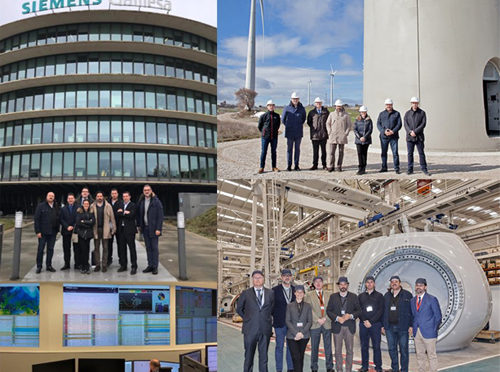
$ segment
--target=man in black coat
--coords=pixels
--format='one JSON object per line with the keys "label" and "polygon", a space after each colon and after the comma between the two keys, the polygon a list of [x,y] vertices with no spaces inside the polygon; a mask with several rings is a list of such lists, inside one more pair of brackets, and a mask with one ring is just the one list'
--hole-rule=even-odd
{"label": "man in black coat", "polygon": [[75,201],[75,197],[73,193],[68,193],[67,198],[67,203],[61,210],[60,216],[61,232],[63,243],[64,261],[64,265],[60,270],[67,270],[70,268],[71,258],[71,245],[73,245],[74,265],[75,270],[80,266],[79,260],[78,247],[77,243],[72,243],[72,238],[74,231],[78,206]]}
{"label": "man in black coat", "polygon": [[148,264],[147,268],[143,270],[143,273],[151,272],[154,276],[158,274],[159,257],[158,240],[161,235],[163,222],[163,207],[161,202],[158,197],[154,194],[150,185],[145,185],[143,188],[143,197],[139,203],[137,217],[137,225],[142,233],[144,238],[146,249]]}
{"label": "man in black coat", "polygon": [[274,307],[274,292],[270,289],[264,288],[264,276],[262,271],[257,270],[252,273],[253,287],[242,292],[237,303],[237,313],[243,318],[243,325],[242,332],[244,336],[245,359],[244,362],[244,372],[252,372],[255,352],[258,345],[259,353],[259,372],[268,372],[268,350],[270,338],[272,334],[272,315]]}
{"label": "man in black coat", "polygon": [[338,371],[343,371],[343,356],[342,352],[343,342],[346,346],[346,371],[352,371],[353,357],[354,336],[356,329],[356,323],[355,319],[360,316],[361,311],[357,295],[348,291],[349,283],[347,277],[340,277],[337,283],[340,291],[330,296],[327,308],[327,313],[332,322],[332,331],[334,340],[336,369]]}
{"label": "man in black coat", "polygon": [[80,194],[76,199],[76,201],[77,205],[81,206],[84,200],[89,200],[91,206],[94,201],[91,194],[90,193],[88,187],[83,187]]}
{"label": "man in black coat", "polygon": [[258,128],[261,133],[261,143],[262,147],[260,161],[260,167],[258,173],[264,173],[265,162],[269,145],[271,145],[271,150],[272,170],[275,172],[279,172],[277,165],[277,149],[279,130],[281,120],[279,114],[274,113],[275,105],[271,99],[266,104],[268,111],[259,117]]}
{"label": "man in black coat", "polygon": [[131,197],[130,192],[126,191],[122,194],[123,198],[123,202],[118,202],[119,206],[117,210],[117,231],[120,231],[117,235],[120,242],[118,242],[120,267],[117,272],[122,272],[127,270],[127,245],[130,251],[131,267],[131,275],[135,275],[137,271],[137,258],[135,242],[135,236],[137,231],[136,222],[136,204],[130,201]]}
{"label": "man in black coat", "polygon": [[52,257],[57,234],[59,230],[59,209],[54,200],[56,195],[52,192],[48,192],[45,201],[39,203],[35,211],[34,220],[34,227],[38,240],[38,248],[36,260],[37,266],[36,273],[39,274],[42,269],[43,256],[45,247],[47,245],[46,266],[47,271],[53,272],[57,271],[52,266]]}
{"label": "man in black coat", "polygon": [[428,171],[424,149],[424,129],[426,125],[426,112],[419,108],[419,97],[411,97],[411,108],[405,113],[404,120],[404,126],[407,133],[406,136],[408,156],[408,167],[407,174],[409,175],[413,174],[414,160],[414,149],[416,145],[419,155],[419,159],[421,170],[425,175],[430,176]]}
{"label": "man in black coat", "polygon": [[321,148],[321,160],[323,169],[327,169],[326,158],[327,154],[326,149],[326,145],[328,138],[328,134],[326,124],[329,114],[328,109],[322,105],[322,101],[320,97],[317,97],[314,102],[315,108],[308,112],[307,123],[310,128],[310,136],[313,147],[313,165],[309,170],[314,170],[318,169],[319,153],[319,148]]}
{"label": "man in black coat", "polygon": [[[119,193],[117,189],[113,188],[110,193],[110,197],[108,200],[112,207],[114,216],[116,223],[118,223],[118,215],[117,211],[122,204],[119,198]],[[120,246],[119,248],[120,241],[119,234],[119,230],[117,227],[115,234],[111,235],[108,244],[108,255],[107,266],[109,267],[113,260],[113,243],[116,235],[116,239],[118,256],[120,255]]]}
{"label": "man in black coat", "polygon": [[362,368],[358,371],[363,372],[368,372],[369,360],[369,343],[371,338],[373,350],[373,359],[376,371],[382,371],[381,338],[381,333],[384,309],[384,298],[382,294],[375,290],[375,278],[369,275],[365,280],[365,285],[366,291],[358,295],[361,310],[359,326],[360,332],[361,353],[362,361]]}
{"label": "man in black coat", "polygon": [[[286,336],[288,329],[286,325],[286,315],[287,305],[295,300],[295,287],[291,285],[292,277],[291,269],[283,269],[281,275],[282,283],[272,288],[274,294],[275,304],[273,314],[273,325],[275,330],[276,340],[275,354],[276,368],[276,372],[281,372],[283,369],[283,352]],[[287,371],[293,371],[293,363],[290,350],[287,346],[286,351]]]}

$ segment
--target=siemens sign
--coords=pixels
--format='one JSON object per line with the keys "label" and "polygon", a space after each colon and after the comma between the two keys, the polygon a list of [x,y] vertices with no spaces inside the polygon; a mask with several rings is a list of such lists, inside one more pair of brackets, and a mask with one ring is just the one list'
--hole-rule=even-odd
{"label": "siemens sign", "polygon": [[62,8],[67,7],[72,7],[94,5],[98,5],[102,3],[102,0],[37,0],[39,1],[33,0],[35,1],[26,2],[22,4],[22,14],[28,14],[34,12],[41,11],[45,11],[49,10]]}

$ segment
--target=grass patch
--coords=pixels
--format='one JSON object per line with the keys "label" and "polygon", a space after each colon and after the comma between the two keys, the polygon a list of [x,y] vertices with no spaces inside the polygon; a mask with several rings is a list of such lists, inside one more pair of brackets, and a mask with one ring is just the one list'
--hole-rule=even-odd
{"label": "grass patch", "polygon": [[14,218],[0,218],[0,224],[4,225],[3,226],[3,230],[4,232],[14,227]]}
{"label": "grass patch", "polygon": [[202,214],[194,218],[187,220],[186,225],[187,230],[210,239],[216,240],[217,228],[217,210],[216,205]]}
{"label": "grass patch", "polygon": [[236,140],[260,138],[260,133],[257,126],[257,123],[253,126],[242,123],[231,122],[219,120],[218,123],[218,134],[217,132],[219,142],[224,142]]}

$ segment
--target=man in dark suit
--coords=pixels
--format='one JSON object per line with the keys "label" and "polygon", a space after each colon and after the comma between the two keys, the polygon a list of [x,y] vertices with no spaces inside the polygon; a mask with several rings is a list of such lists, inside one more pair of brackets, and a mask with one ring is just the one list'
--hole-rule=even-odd
{"label": "man in dark suit", "polygon": [[[64,261],[65,263],[61,270],[66,270],[70,268],[71,258],[71,248],[73,232],[76,221],[76,217],[78,206],[75,202],[75,197],[73,193],[68,193],[67,198],[67,204],[62,209],[60,215],[61,232],[63,243]],[[74,265],[75,269],[79,267],[79,259],[77,243],[73,243]]]}
{"label": "man in dark suit", "polygon": [[413,327],[412,327],[415,343],[417,362],[419,372],[437,372],[438,368],[436,349],[438,330],[442,319],[442,315],[438,299],[434,296],[427,293],[427,283],[425,278],[417,278],[415,286],[416,295],[411,301],[411,307],[413,318]]}
{"label": "man in dark suit", "polygon": [[237,307],[237,313],[243,318],[243,325],[242,332],[244,336],[245,359],[244,364],[244,372],[252,372],[255,352],[257,345],[259,352],[259,372],[268,372],[268,350],[270,338],[272,334],[272,315],[274,307],[274,292],[270,289],[264,288],[264,276],[261,270],[257,270],[252,273],[252,278],[253,286],[242,292],[238,300]]}
{"label": "man in dark suit", "polygon": [[127,270],[127,245],[130,251],[131,267],[131,275],[135,275],[137,271],[137,258],[135,242],[135,235],[137,231],[136,222],[136,204],[130,201],[131,197],[130,192],[126,191],[122,194],[123,198],[123,202],[120,202],[117,212],[118,219],[117,221],[119,233],[117,235],[120,240],[118,244],[120,265],[118,272],[122,272]]}
{"label": "man in dark suit", "polygon": [[41,274],[44,250],[47,245],[46,266],[47,271],[53,272],[57,271],[52,266],[52,262],[53,252],[57,234],[60,226],[59,217],[59,209],[55,201],[55,194],[52,192],[48,192],[45,201],[39,203],[35,211],[34,220],[34,227],[38,240],[38,247],[36,260],[37,266],[36,273]]}
{"label": "man in dark suit", "polygon": [[[295,300],[295,287],[291,285],[292,277],[292,272],[288,269],[283,269],[281,274],[282,284],[273,287],[275,303],[273,314],[273,325],[275,330],[276,340],[275,354],[276,368],[276,372],[281,372],[283,369],[283,352],[286,335],[288,330],[286,324],[286,313],[287,305]],[[290,350],[287,346],[286,351],[287,371],[293,371],[293,363]]]}
{"label": "man in dark suit", "polygon": [[152,188],[148,185],[143,186],[143,197],[139,203],[137,217],[137,225],[142,233],[144,238],[146,249],[148,264],[147,268],[143,270],[143,273],[151,272],[154,276],[158,274],[159,257],[158,243],[159,237],[162,233],[163,217],[163,207],[159,198],[153,193]]}
{"label": "man in dark suit", "polygon": [[91,204],[95,201],[94,200],[91,195],[88,188],[87,187],[83,187],[80,194],[76,199],[76,201],[77,205],[81,206],[84,200],[89,200],[90,204],[93,205]]}
{"label": "man in dark suit", "polygon": [[[390,278],[390,289],[384,296],[384,319],[383,323],[382,334],[386,333],[391,363],[391,371],[395,371],[408,372],[409,358],[409,335],[412,331],[411,327],[413,320],[410,304],[412,298],[412,294],[401,287],[400,277],[395,275]],[[399,346],[400,364],[398,357],[398,348]]]}
{"label": "man in dark suit", "polygon": [[[118,223],[118,215],[117,211],[120,207],[122,203],[119,198],[119,194],[117,188],[112,188],[110,193],[110,197],[107,201],[111,204],[116,222]],[[108,259],[107,264],[109,268],[113,260],[113,244],[114,240],[116,240],[118,257],[120,253],[120,249],[119,244],[120,244],[119,231],[117,228],[115,234],[111,235],[108,244]],[[116,239],[115,238],[116,235]]]}
{"label": "man in dark suit", "polygon": [[405,113],[404,120],[404,126],[407,133],[406,138],[407,143],[408,165],[408,169],[407,174],[409,175],[413,174],[414,160],[414,149],[416,146],[419,154],[420,168],[425,175],[430,176],[427,168],[427,164],[424,149],[424,129],[426,125],[426,113],[419,106],[419,97],[411,97],[411,108]]}
{"label": "man in dark suit", "polygon": [[332,330],[334,341],[335,353],[336,371],[343,371],[343,359],[342,348],[344,342],[346,347],[346,371],[352,371],[353,356],[354,336],[356,329],[356,323],[355,319],[360,316],[361,311],[357,295],[348,291],[349,283],[347,277],[340,277],[337,283],[340,291],[330,296],[327,308],[327,313],[332,322]]}

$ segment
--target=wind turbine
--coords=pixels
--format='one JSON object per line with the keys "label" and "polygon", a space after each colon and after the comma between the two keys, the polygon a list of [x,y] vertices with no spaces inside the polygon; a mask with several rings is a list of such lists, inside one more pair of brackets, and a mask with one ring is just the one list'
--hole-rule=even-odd
{"label": "wind turbine", "polygon": [[337,72],[338,71],[333,71],[333,68],[331,64],[330,65],[331,69],[330,76],[330,106],[333,107],[333,100],[334,82],[334,77]]}
{"label": "wind turbine", "polygon": [[311,103],[311,88],[312,82],[310,79],[308,82],[308,105],[312,104]]}
{"label": "wind turbine", "polygon": [[[255,37],[256,9],[256,0],[251,0],[250,21],[249,30],[248,45],[247,56],[246,75],[245,88],[255,91],[255,69],[256,61],[255,54],[256,46]],[[259,0],[260,4],[263,33],[264,36],[264,15],[263,0]]]}

